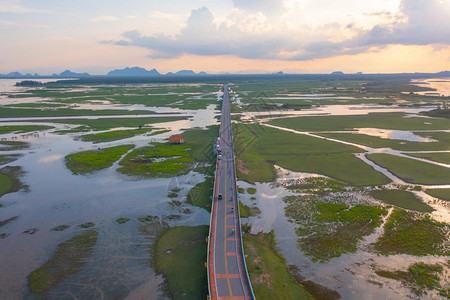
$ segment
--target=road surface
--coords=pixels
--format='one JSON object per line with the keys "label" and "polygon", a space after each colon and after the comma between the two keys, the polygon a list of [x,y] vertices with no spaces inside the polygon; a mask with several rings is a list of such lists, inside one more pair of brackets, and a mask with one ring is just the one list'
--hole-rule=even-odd
{"label": "road surface", "polygon": [[[236,182],[231,125],[230,105],[227,85],[225,85],[224,90],[220,132],[220,139],[221,159],[217,159],[215,185],[214,191],[208,252],[208,273],[209,291],[210,299],[226,300],[230,299],[239,300],[247,300],[254,299],[254,297],[245,264],[242,248],[242,238],[240,228],[239,210],[238,206],[236,188]],[[218,199],[221,194],[221,200]]]}

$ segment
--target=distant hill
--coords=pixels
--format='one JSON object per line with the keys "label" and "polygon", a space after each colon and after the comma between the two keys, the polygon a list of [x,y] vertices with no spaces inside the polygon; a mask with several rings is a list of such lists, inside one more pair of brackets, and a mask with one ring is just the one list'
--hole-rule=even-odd
{"label": "distant hill", "polygon": [[123,77],[130,76],[143,76],[147,77],[154,76],[161,76],[161,74],[155,69],[154,69],[147,71],[146,69],[138,67],[135,67],[131,68],[127,67],[123,69],[118,69],[111,71],[107,73],[107,76],[119,76]]}
{"label": "distant hill", "polygon": [[190,70],[180,70],[175,73],[169,72],[165,75],[170,76],[189,76],[204,75],[208,75],[207,73],[202,71],[203,72],[195,73],[194,71]]}
{"label": "distant hill", "polygon": [[71,78],[88,77],[91,75],[88,73],[76,73],[69,70],[65,70],[65,71],[59,74],[53,74],[52,77],[58,77]]}

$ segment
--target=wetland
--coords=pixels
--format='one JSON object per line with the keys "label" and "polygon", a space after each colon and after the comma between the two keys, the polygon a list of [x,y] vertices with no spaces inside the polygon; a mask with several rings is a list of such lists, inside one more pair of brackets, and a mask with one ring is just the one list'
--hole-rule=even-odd
{"label": "wetland", "polygon": [[[0,274],[0,299],[34,299],[36,294],[48,298],[66,299],[81,298],[138,299],[150,295],[157,299],[203,299],[207,292],[205,262],[215,158],[211,150],[217,136],[222,84],[212,83],[83,84],[58,82],[36,87],[14,86],[15,82],[4,80],[0,97],[0,238],[0,269],[12,271]],[[450,150],[450,120],[427,116],[420,112],[435,109],[446,97],[421,94],[421,87],[406,80],[391,82],[380,80],[276,80],[272,82],[237,82],[231,88],[234,142],[247,266],[257,299],[272,299],[282,290],[288,299],[360,299],[362,295],[373,298],[402,299],[406,297],[431,299],[448,297],[450,210],[448,195],[450,180],[448,157]],[[168,137],[183,133],[185,144],[168,144]]]}

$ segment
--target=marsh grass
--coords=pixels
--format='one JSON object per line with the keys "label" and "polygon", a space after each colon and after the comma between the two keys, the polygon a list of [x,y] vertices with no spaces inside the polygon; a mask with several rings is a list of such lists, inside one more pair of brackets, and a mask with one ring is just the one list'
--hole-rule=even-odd
{"label": "marsh grass", "polygon": [[387,169],[400,178],[409,183],[422,184],[448,184],[450,180],[450,168],[448,168],[408,158],[382,153],[376,153],[372,154],[368,154],[367,158],[379,165]]}
{"label": "marsh grass", "polygon": [[133,175],[149,177],[170,177],[188,173],[192,164],[192,160],[187,145],[181,144],[174,144],[152,143],[153,147],[145,147],[136,149],[127,154],[121,161],[119,165],[123,166],[117,170],[120,172],[129,175]]}
{"label": "marsh grass", "polygon": [[342,201],[337,200],[334,202],[322,202],[319,198],[296,196],[287,196],[283,200],[286,204],[285,211],[286,215],[290,220],[298,225],[296,231],[297,235],[301,238],[298,241],[300,247],[307,255],[312,257],[313,261],[326,261],[334,257],[338,257],[344,253],[351,253],[357,251],[357,244],[363,237],[372,233],[382,222],[382,216],[387,214],[387,210],[381,207],[359,204],[350,207]]}
{"label": "marsh grass", "polygon": [[52,287],[61,282],[71,275],[80,272],[88,257],[93,253],[97,240],[98,233],[95,231],[86,231],[77,235],[65,242],[58,245],[57,250],[49,260],[43,265],[29,274],[27,278],[28,280],[27,286],[33,294],[42,295],[46,294]]}
{"label": "marsh grass", "polygon": [[354,128],[372,128],[404,130],[447,130],[450,126],[450,120],[435,118],[410,117],[406,118],[406,114],[400,113],[370,113],[366,115],[336,116],[308,116],[293,118],[279,119],[268,122],[278,126],[294,129],[301,131],[335,131],[350,130]]}
{"label": "marsh grass", "polygon": [[269,233],[259,233],[255,235],[248,233],[244,234],[243,240],[246,257],[246,263],[253,290],[255,294],[256,299],[279,299],[281,290],[283,299],[313,299],[305,290],[304,287],[297,282],[291,274],[284,258],[276,249],[276,243],[273,231]]}
{"label": "marsh grass", "polygon": [[379,253],[384,255],[401,254],[407,254],[419,256],[432,255],[450,255],[450,246],[446,236],[449,229],[448,225],[434,221],[427,215],[396,209],[391,215],[385,226],[383,234],[374,245],[374,249]]}
{"label": "marsh grass", "polygon": [[16,166],[12,167],[13,166],[8,166],[0,169],[0,197],[6,194],[16,192],[24,188],[28,187],[22,183],[20,179],[24,174],[24,172],[21,167]]}
{"label": "marsh grass", "polygon": [[431,212],[435,210],[423,202],[419,199],[412,193],[407,191],[399,190],[372,190],[369,194],[373,197],[385,203],[397,206],[401,208],[422,212]]}
{"label": "marsh grass", "polygon": [[204,182],[200,183],[195,186],[188,192],[187,196],[187,200],[186,202],[192,205],[203,208],[209,212],[211,211],[213,190],[214,182],[214,177],[210,176],[206,176]]}
{"label": "marsh grass", "polygon": [[375,267],[375,273],[380,276],[387,278],[401,281],[404,285],[412,290],[415,294],[419,296],[426,295],[428,290],[432,290],[440,287],[440,279],[439,275],[443,273],[443,267],[440,265],[432,265],[421,262],[420,263],[416,263],[408,267],[407,271],[392,271],[382,270]]}
{"label": "marsh grass", "polygon": [[30,144],[26,142],[18,141],[0,141],[0,151],[7,151],[22,150],[26,149],[30,147]]}
{"label": "marsh grass", "polygon": [[91,173],[95,171],[104,169],[110,167],[126,153],[134,147],[134,145],[123,145],[120,146],[105,148],[98,150],[80,152],[68,155],[65,158],[65,163],[68,169],[72,171],[74,175]]}
{"label": "marsh grass", "polygon": [[151,260],[156,272],[163,274],[165,279],[163,286],[164,291],[169,295],[171,299],[206,299],[208,287],[206,269],[204,265],[206,261],[207,248],[208,226],[204,226],[191,227],[185,226],[169,228],[162,231],[158,236],[153,247],[154,251]]}
{"label": "marsh grass", "polygon": [[427,189],[425,192],[430,195],[437,198],[447,201],[450,201],[450,188],[446,188],[448,189]]}
{"label": "marsh grass", "polygon": [[316,138],[257,125],[245,125],[239,124],[233,127],[238,179],[251,183],[258,182],[271,182],[275,180],[276,174],[274,167],[275,164],[292,171],[322,174],[349,184],[360,186],[375,185],[382,185],[390,182],[389,179],[359,159],[355,157],[353,153],[359,153],[363,151],[358,148]]}
{"label": "marsh grass", "polygon": [[51,126],[37,125],[12,125],[10,126],[0,126],[0,134],[12,133],[21,134],[30,132],[48,130],[53,128],[55,128]]}

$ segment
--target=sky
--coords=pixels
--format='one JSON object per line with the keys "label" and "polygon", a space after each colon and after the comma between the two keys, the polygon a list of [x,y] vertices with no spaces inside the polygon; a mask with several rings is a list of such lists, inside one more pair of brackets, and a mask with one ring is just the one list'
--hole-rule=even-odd
{"label": "sky", "polygon": [[334,71],[376,73],[419,72],[437,72],[450,69],[450,0],[224,0],[15,0],[0,0],[0,73],[16,72],[45,74],[58,73],[68,69],[73,71],[101,75],[113,69],[137,66],[149,69],[155,68],[162,73],[187,69],[212,73],[269,73],[281,71],[288,73],[329,73]]}

